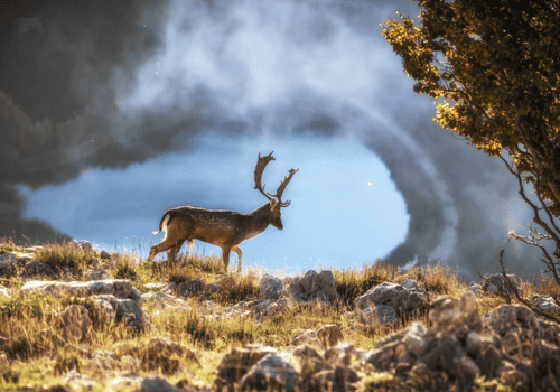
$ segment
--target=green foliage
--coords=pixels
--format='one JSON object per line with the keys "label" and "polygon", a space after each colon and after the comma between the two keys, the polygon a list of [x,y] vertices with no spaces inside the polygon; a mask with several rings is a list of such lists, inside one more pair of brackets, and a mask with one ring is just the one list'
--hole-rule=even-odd
{"label": "green foliage", "polygon": [[[61,310],[73,305],[85,307],[88,313],[88,317],[92,320],[92,325],[93,329],[99,332],[106,332],[109,330],[113,329],[112,323],[101,308],[93,298],[83,298],[71,296],[64,296],[53,302],[52,307],[60,307]],[[91,343],[91,337],[84,337],[84,342]]]}
{"label": "green foliage", "polygon": [[224,343],[233,344],[249,344],[255,342],[255,333],[254,326],[251,322],[244,320],[220,321],[221,322],[212,321],[207,318],[201,318],[195,311],[164,311],[165,322],[161,323],[158,320],[153,323],[154,328],[158,328],[166,334],[173,336],[180,336],[184,335],[188,342],[203,349],[213,351],[213,350],[224,349]]}
{"label": "green foliage", "polygon": [[70,371],[75,370],[80,373],[81,369],[82,363],[82,358],[78,355],[71,353],[62,352],[64,353],[58,353],[55,357],[54,372],[56,375],[60,375],[68,373]]}
{"label": "green foliage", "polygon": [[0,280],[0,285],[1,285],[6,288],[11,289],[21,289],[21,288],[24,284],[21,280],[14,277],[10,278],[1,277]]}
{"label": "green foliage", "polygon": [[114,264],[112,271],[112,275],[117,279],[127,279],[133,281],[137,279],[138,275],[137,271],[133,266],[131,261],[126,259],[117,259]]}
{"label": "green foliage", "polygon": [[165,263],[160,267],[161,263],[154,263],[152,269],[156,271],[161,269],[166,271],[166,277],[171,281],[178,283],[186,282],[194,280],[199,277],[203,276],[206,277],[210,276],[214,276],[214,274],[209,274],[207,269],[202,269],[200,265],[189,263],[184,262],[186,261],[182,261],[174,264]]}
{"label": "green foliage", "polygon": [[536,171],[540,179],[540,187],[536,183],[535,173],[524,180],[533,183],[542,197],[552,201],[551,213],[560,217],[560,136],[560,7],[558,1],[550,0],[519,1],[507,0],[488,1],[484,0],[420,0],[419,4],[423,9],[420,16],[420,28],[415,27],[411,18],[401,16],[399,21],[393,19],[384,21],[382,34],[403,61],[404,71],[415,80],[414,92],[429,94],[437,105],[437,116],[433,121],[468,138],[471,144],[493,156],[499,156],[503,148],[509,152],[521,173]]}
{"label": "green foliage", "polygon": [[183,264],[184,268],[192,268],[192,269],[207,273],[220,274],[224,273],[223,264],[222,258],[215,256],[197,257],[197,254],[191,254],[184,258]]}
{"label": "green foliage", "polygon": [[216,275],[224,273],[222,259],[214,256],[203,256],[196,254],[186,256],[182,253],[178,255],[178,261],[174,263],[166,262],[146,262],[142,263],[139,270],[139,274],[143,281],[169,282],[168,281],[179,283],[191,281],[197,278],[202,278],[206,281],[210,281],[216,277]]}
{"label": "green foliage", "polygon": [[2,380],[6,383],[9,383],[16,384],[19,382],[20,374],[19,372],[12,370],[9,363],[4,363],[0,364],[0,372]]}
{"label": "green foliage", "polygon": [[87,264],[93,258],[93,253],[84,251],[70,242],[65,242],[61,244],[48,244],[44,245],[43,249],[38,249],[35,253],[37,260],[48,265],[56,272],[61,272],[65,269],[73,269],[73,277],[77,280],[84,280],[84,274],[87,269]]}
{"label": "green foliage", "polygon": [[437,392],[445,389],[447,382],[438,385],[438,379],[431,374],[411,372],[410,377],[407,381],[399,385],[398,392],[413,392],[419,391],[431,392],[429,391]]}
{"label": "green foliage", "polygon": [[36,295],[31,296],[21,296],[18,298],[0,298],[0,352],[5,353],[10,360],[18,360],[23,361],[49,351],[55,347],[59,342],[47,336],[42,329],[51,326],[52,322],[48,318],[45,309],[49,307],[50,299],[46,299]]}
{"label": "green foliage", "polygon": [[143,370],[147,372],[160,371],[166,375],[178,373],[181,361],[192,361],[194,358],[186,353],[172,353],[166,346],[163,348],[158,348],[151,346],[140,351],[138,356],[143,365]]}
{"label": "green foliage", "polygon": [[388,373],[385,373],[381,375],[368,375],[364,381],[364,392],[393,392],[397,390],[395,383],[393,379],[393,376]]}
{"label": "green foliage", "polygon": [[161,282],[166,281],[169,273],[169,266],[162,267],[160,264],[159,266],[154,262],[142,262],[138,270],[138,274],[141,278],[143,282]]}
{"label": "green foliage", "polygon": [[227,285],[220,290],[212,294],[211,299],[224,303],[237,303],[241,301],[247,300],[248,297],[259,298],[260,293],[260,289],[257,283],[257,279],[253,276],[244,275],[234,280],[233,284]]}
{"label": "green foliage", "polygon": [[[458,296],[458,288],[460,285],[456,275],[451,272],[449,266],[442,267],[439,262],[435,265],[427,265],[425,271],[423,267],[418,273],[419,278],[418,279],[420,286],[426,290],[435,294],[442,295],[447,295]],[[417,271],[414,267],[410,270]]]}

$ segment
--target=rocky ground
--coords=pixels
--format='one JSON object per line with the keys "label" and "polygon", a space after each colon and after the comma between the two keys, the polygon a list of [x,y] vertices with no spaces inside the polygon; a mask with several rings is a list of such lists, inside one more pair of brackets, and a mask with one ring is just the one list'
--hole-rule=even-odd
{"label": "rocky ground", "polygon": [[[213,383],[187,380],[171,383],[161,371],[147,376],[145,362],[162,353],[196,363],[200,362],[197,352],[164,336],[151,336],[146,347],[125,343],[115,345],[112,350],[91,352],[77,343],[93,332],[93,321],[85,306],[72,305],[51,314],[63,327],[57,335],[47,328],[44,333],[66,351],[76,353],[83,358],[82,369],[96,369],[104,374],[104,382],[73,370],[60,376],[57,390],[91,390],[101,387],[110,390],[168,391],[216,391],[257,390],[315,391],[392,390],[395,381],[408,386],[410,390],[472,391],[478,388],[477,380],[484,376],[484,381],[507,386],[516,391],[560,391],[560,325],[541,319],[530,309],[521,305],[502,305],[480,316],[477,299],[505,289],[501,275],[489,275],[481,284],[470,287],[457,298],[433,295],[422,288],[417,280],[410,279],[397,283],[387,281],[373,287],[355,300],[348,315],[354,319],[356,328],[378,325],[391,325],[421,310],[429,311],[429,327],[418,321],[378,341],[372,351],[366,352],[346,341],[347,331],[334,324],[301,331],[291,337],[291,347],[281,349],[257,344],[231,348],[216,361],[215,379]],[[232,282],[233,277],[227,274],[210,284],[200,279],[179,283],[147,283],[143,285],[153,291],[142,293],[128,280],[111,279],[105,262],[94,258],[87,273],[88,281],[35,280],[35,274],[55,274],[49,266],[20,253],[0,255],[0,274],[7,275],[15,270],[15,261],[27,257],[25,283],[17,292],[0,286],[0,295],[17,298],[21,293],[38,293],[42,296],[68,296],[94,299],[102,313],[116,324],[124,323],[144,335],[150,334],[150,318],[159,311],[170,310],[196,312],[200,318],[212,323],[227,320],[250,320],[257,324],[290,311],[295,306],[329,308],[341,303],[333,271],[308,271],[302,277],[282,280],[267,273],[260,279],[260,295],[219,310],[214,301],[202,301],[195,310],[187,305],[187,298],[221,290]],[[553,313],[559,310],[552,298],[533,295],[528,300]],[[4,352],[0,357],[0,363],[10,364],[10,357]],[[148,303],[153,310],[150,314],[145,308]],[[166,373],[173,374],[171,363]]]}

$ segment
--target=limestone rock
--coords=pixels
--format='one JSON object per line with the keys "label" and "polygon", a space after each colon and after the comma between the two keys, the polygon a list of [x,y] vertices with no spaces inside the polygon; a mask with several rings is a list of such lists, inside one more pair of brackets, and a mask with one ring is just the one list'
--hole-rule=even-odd
{"label": "limestone rock", "polygon": [[0,262],[6,262],[13,263],[15,264],[17,260],[17,253],[15,252],[8,252],[10,253],[5,253],[0,255]]}
{"label": "limestone rock", "polygon": [[215,388],[220,391],[226,391],[231,392],[234,390],[233,383],[239,383],[243,377],[250,369],[254,365],[264,357],[270,354],[275,354],[279,351],[275,348],[258,345],[247,345],[246,347],[240,348],[233,347],[230,353],[224,355],[221,363],[218,367],[218,375],[215,384]]}
{"label": "limestone rock", "polygon": [[319,273],[313,270],[309,270],[302,278],[292,278],[287,291],[298,301],[327,301],[332,304],[340,301],[340,296],[336,290],[338,286],[332,271],[326,270]]}
{"label": "limestone rock", "polygon": [[99,305],[105,312],[109,316],[114,317],[115,322],[119,323],[123,321],[129,325],[145,332],[149,331],[150,325],[147,314],[143,311],[135,300],[129,299],[123,299],[108,295],[103,295],[95,297],[95,298]]}
{"label": "limestone rock", "polygon": [[231,287],[235,284],[235,280],[232,276],[228,274],[224,274],[221,278],[212,283],[208,284],[206,284],[205,289],[207,293],[214,293],[214,292],[223,290],[223,288],[227,287]]}
{"label": "limestone rock", "polygon": [[331,324],[333,325],[325,325],[317,329],[317,337],[321,343],[322,348],[326,348],[336,346],[343,337],[342,333],[337,325]]}
{"label": "limestone rock", "polygon": [[283,287],[283,285],[280,279],[269,274],[270,273],[265,273],[260,281],[260,299],[263,300],[268,299],[277,300],[280,298],[280,294]]}
{"label": "limestone rock", "polygon": [[92,258],[90,261],[91,264],[94,271],[99,271],[103,269],[103,265],[102,265],[101,261],[95,258]]}
{"label": "limestone rock", "polygon": [[13,263],[12,261],[5,261],[8,260],[8,259],[5,254],[0,256],[4,256],[6,260],[0,261],[0,276],[2,276],[11,277],[16,275],[17,271],[15,259],[14,259]]}
{"label": "limestone rock", "polygon": [[86,271],[86,279],[89,281],[94,281],[101,280],[110,279],[110,274],[108,271],[102,270],[90,270]]}
{"label": "limestone rock", "polygon": [[306,329],[295,334],[291,336],[291,345],[297,346],[302,345],[310,345],[314,346],[321,347],[321,343],[317,336],[317,331],[310,329]]}
{"label": "limestone rock", "polygon": [[431,384],[424,387],[428,389],[447,390],[453,385],[458,384],[459,390],[472,391],[475,378],[483,374],[487,380],[498,379],[520,390],[536,390],[535,379],[544,386],[539,390],[552,390],[554,383],[559,386],[560,378],[553,373],[544,375],[541,369],[554,369],[560,367],[560,350],[559,346],[560,326],[537,317],[533,311],[521,305],[505,305],[495,309],[480,318],[474,292],[464,292],[459,300],[446,296],[440,296],[432,302],[433,308],[429,313],[434,325],[429,329],[419,323],[414,323],[403,330],[383,338],[375,345],[374,350],[366,355],[364,359],[365,364],[370,364],[378,371],[395,371],[395,379],[405,382],[413,374],[422,373]]}
{"label": "limestone rock", "polygon": [[52,269],[50,265],[43,263],[40,262],[36,260],[32,260],[32,261],[27,262],[24,267],[25,270],[28,275],[34,275],[43,274],[53,276],[55,273],[53,269]]}
{"label": "limestone rock", "polygon": [[89,318],[87,309],[83,306],[71,305],[61,312],[60,316],[64,324],[64,338],[71,340],[80,340],[91,332],[93,323],[91,319]]}
{"label": "limestone rock", "polygon": [[295,346],[306,345],[313,345],[322,348],[327,348],[335,346],[338,344],[339,340],[343,338],[342,333],[337,325],[325,325],[315,330],[307,329],[291,336],[291,345]]}
{"label": "limestone rock", "polygon": [[[484,278],[480,284],[481,288],[483,292],[489,295],[498,295],[502,296],[506,295],[512,298],[514,298],[515,295],[510,286],[506,282],[501,272],[493,274],[488,273],[484,275]],[[515,274],[506,274],[507,277],[513,285],[513,289],[517,289]]]}
{"label": "limestone rock", "polygon": [[91,243],[87,241],[78,241],[74,240],[72,243],[76,248],[84,251],[85,252],[91,252],[93,251],[93,247]]}
{"label": "limestone rock", "polygon": [[0,285],[0,296],[2,296],[11,297],[11,290]]}
{"label": "limestone rock", "polygon": [[106,259],[110,260],[112,259],[112,255],[110,253],[103,250],[100,253],[100,258],[102,259]]}
{"label": "limestone rock", "polygon": [[72,388],[78,390],[83,390],[81,389],[89,390],[93,389],[97,383],[89,377],[81,374],[75,370],[72,370],[61,377],[61,380],[66,383],[69,383]]}
{"label": "limestone rock", "polygon": [[187,310],[191,309],[187,306],[187,302],[182,299],[166,294],[162,292],[149,292],[147,293],[141,294],[142,301],[150,301],[154,303],[158,307],[161,309],[170,308],[179,308]]}
{"label": "limestone rock", "polygon": [[357,323],[371,324],[377,321],[387,324],[395,322],[398,314],[408,315],[419,308],[427,306],[429,301],[428,293],[420,287],[416,281],[408,280],[403,283],[404,285],[391,282],[384,282],[370,289],[362,296],[355,299],[356,319]]}
{"label": "limestone rock", "polygon": [[543,311],[554,312],[560,312],[560,306],[558,306],[552,297],[548,296],[543,296],[532,294],[527,298],[529,302],[536,306],[541,308]]}
{"label": "limestone rock", "polygon": [[456,333],[462,338],[466,337],[468,331],[480,331],[482,327],[481,319],[478,313],[478,305],[476,299],[475,294],[469,291],[465,291],[462,295],[460,299],[455,299],[448,296],[438,296],[432,303],[433,308],[430,312],[430,318],[435,328],[450,330],[452,333]]}
{"label": "limestone rock", "polygon": [[36,280],[27,281],[21,289],[22,292],[30,292],[35,291],[47,295],[60,295],[62,292],[79,297],[87,297],[97,295],[109,294],[119,298],[130,298],[133,292],[133,288],[131,282],[127,280],[112,279],[110,280],[103,280],[83,282],[38,281]]}
{"label": "limestone rock", "polygon": [[181,392],[178,388],[169,383],[165,378],[158,376],[152,376],[142,377],[134,372],[126,372],[112,380],[109,384],[112,391],[128,390],[132,390],[140,392]]}
{"label": "limestone rock", "polygon": [[196,278],[195,280],[187,282],[182,282],[178,284],[177,289],[177,295],[180,297],[190,297],[199,295],[205,291],[206,283],[200,278]]}
{"label": "limestone rock", "polygon": [[260,359],[240,381],[241,390],[272,390],[276,391],[285,390],[288,392],[295,392],[299,377],[293,358],[290,353],[284,352],[282,353],[271,353]]}

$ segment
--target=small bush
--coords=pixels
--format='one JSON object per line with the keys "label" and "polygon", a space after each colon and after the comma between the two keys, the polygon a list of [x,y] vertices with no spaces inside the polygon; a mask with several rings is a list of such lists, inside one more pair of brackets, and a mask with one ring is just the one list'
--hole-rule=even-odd
{"label": "small bush", "polygon": [[132,266],[132,262],[128,260],[122,259],[118,259],[114,264],[112,271],[112,275],[117,279],[121,279],[136,280],[138,276],[136,269]]}
{"label": "small bush", "polygon": [[4,382],[7,383],[15,384],[17,385],[19,381],[20,377],[20,373],[16,371],[12,370],[9,363],[2,363],[4,364],[0,364],[0,373]]}
{"label": "small bush", "polygon": [[55,358],[54,371],[55,375],[61,375],[73,370],[80,372],[82,364],[82,360],[80,356],[76,354],[63,352],[62,354],[58,353]]}

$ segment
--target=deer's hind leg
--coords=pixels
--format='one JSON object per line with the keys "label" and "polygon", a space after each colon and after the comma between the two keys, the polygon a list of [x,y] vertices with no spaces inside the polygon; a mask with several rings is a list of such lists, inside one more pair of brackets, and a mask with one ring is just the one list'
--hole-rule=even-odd
{"label": "deer's hind leg", "polygon": [[186,238],[175,245],[171,246],[168,251],[168,261],[173,263],[176,262],[176,257],[182,246],[187,240]]}
{"label": "deer's hind leg", "polygon": [[169,251],[168,256],[172,255],[174,260],[177,252],[182,244],[187,240],[189,233],[187,229],[183,225],[179,225],[178,219],[174,220],[172,218],[165,228],[166,234],[165,239],[161,242],[157,244],[150,247],[149,257],[148,255],[147,261],[152,261],[153,258],[158,254],[165,251]]}

